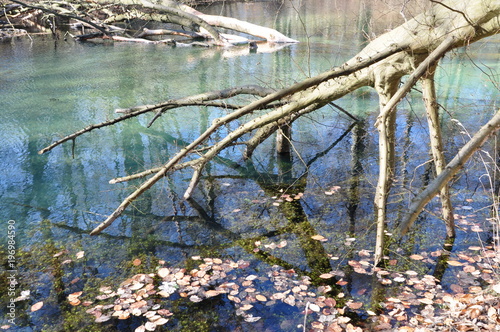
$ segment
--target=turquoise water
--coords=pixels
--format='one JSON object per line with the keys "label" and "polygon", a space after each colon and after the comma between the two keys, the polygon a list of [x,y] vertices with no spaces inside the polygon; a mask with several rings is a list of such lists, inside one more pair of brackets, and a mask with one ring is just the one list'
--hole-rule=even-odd
{"label": "turquoise water", "polygon": [[[311,275],[343,266],[337,261],[324,265],[326,254],[346,257],[345,238],[362,234],[356,245],[358,250],[372,247],[372,201],[377,172],[376,131],[373,126],[378,101],[370,90],[339,100],[338,105],[365,119],[364,124],[350,130],[351,120],[328,106],[293,124],[294,155],[292,165],[278,162],[273,152],[273,140],[269,140],[256,153],[251,166],[242,163],[239,148],[227,149],[221,156],[245,166],[237,169],[221,162],[211,164],[194,197],[202,207],[186,204],[181,198],[190,178],[189,170],[168,177],[140,199],[101,236],[91,237],[87,234],[112,211],[140,182],[112,185],[107,182],[115,177],[133,173],[165,162],[179,147],[193,139],[216,117],[226,112],[220,109],[188,108],[166,114],[150,128],[145,128],[152,115],[146,115],[78,137],[73,148],[70,141],[41,156],[36,152],[55,140],[93,123],[99,123],[115,117],[114,109],[153,103],[237,85],[258,84],[268,87],[282,87],[341,63],[360,48],[362,40],[353,24],[359,18],[336,14],[327,17],[320,1],[313,7],[264,7],[270,4],[244,4],[208,9],[277,28],[301,42],[270,53],[247,54],[246,49],[228,50],[125,44],[77,44],[72,41],[54,41],[49,37],[18,40],[0,46],[0,217],[3,226],[9,220],[15,220],[19,260],[26,259],[31,264],[19,267],[19,290],[31,290],[30,299],[20,304],[18,324],[28,330],[63,331],[73,312],[61,297],[97,284],[124,279],[144,268],[155,270],[154,259],[161,259],[173,266],[187,267],[193,264],[188,258],[194,255],[250,261],[250,273],[265,274],[273,263],[256,255],[238,240],[263,237],[269,241],[287,240],[288,246],[274,256]],[[448,119],[457,118],[473,133],[499,107],[498,70],[499,38],[492,38],[464,50],[457,50],[444,60],[438,74],[440,101],[446,110],[444,118],[448,157],[463,143],[464,137]],[[424,163],[428,160],[427,135],[419,94],[416,90],[401,106],[401,116],[398,122],[398,168],[403,178],[396,190],[417,190],[425,177]],[[198,307],[199,320],[209,322],[213,330],[254,329],[256,325],[236,320],[232,306],[223,301]],[[465,199],[473,197],[478,209],[488,202],[476,179],[485,172],[481,163],[470,164],[466,175],[456,180],[456,204],[467,205]],[[280,330],[302,321],[299,309],[280,304],[271,310],[262,309],[259,329]],[[301,231],[280,231],[291,222],[307,225],[308,232],[320,233],[332,239],[319,247],[304,240]],[[293,194],[304,191],[304,197],[293,213],[274,205],[284,189]],[[189,304],[178,307],[170,328],[189,331]],[[53,262],[53,255],[66,249],[72,262],[58,265]],[[399,215],[406,199],[395,194],[391,218]],[[434,218],[427,217],[421,229],[444,229]],[[337,184],[345,190],[341,195],[325,196],[325,192]],[[30,314],[28,306],[44,300],[43,310]],[[436,243],[424,236],[415,243],[415,248]],[[137,322],[106,327],[126,331]],[[135,267],[129,263],[138,257],[151,263]],[[461,233],[463,243],[474,241],[473,236]],[[85,259],[74,258],[78,251],[85,251]],[[356,190],[358,205],[348,198]],[[354,178],[361,179],[356,188],[351,187]]]}

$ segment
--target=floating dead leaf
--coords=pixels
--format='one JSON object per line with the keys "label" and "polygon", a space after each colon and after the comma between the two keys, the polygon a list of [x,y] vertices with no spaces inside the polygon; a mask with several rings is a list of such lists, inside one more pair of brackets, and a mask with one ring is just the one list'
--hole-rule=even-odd
{"label": "floating dead leaf", "polygon": [[68,253],[68,250],[63,250],[53,255],[54,258],[58,257],[66,253]]}
{"label": "floating dead leaf", "polygon": [[434,303],[435,302],[431,299],[427,298],[420,298],[422,299],[418,299],[418,301],[424,304],[426,304],[430,305]]}
{"label": "floating dead leaf", "polygon": [[151,322],[146,322],[144,326],[147,331],[155,331],[156,327],[157,327],[155,323]]}
{"label": "floating dead leaf", "polygon": [[407,274],[409,276],[413,277],[418,275],[419,274],[415,271],[409,270],[404,273]]}
{"label": "floating dead leaf", "polygon": [[145,332],[146,330],[145,326],[143,325],[142,325],[138,327],[133,331],[136,332]]}
{"label": "floating dead leaf", "polygon": [[500,294],[500,282],[499,284],[493,285],[492,288],[495,292]]}
{"label": "floating dead leaf", "polygon": [[484,232],[484,230],[479,226],[477,225],[475,225],[471,227],[471,231],[476,232]]}
{"label": "floating dead leaf", "polygon": [[315,329],[322,330],[324,330],[325,327],[324,324],[318,321],[315,321],[311,323],[311,327]]}
{"label": "floating dead leaf", "polygon": [[147,305],[147,302],[145,300],[141,300],[136,302],[130,305],[130,309],[134,309],[141,308]]}
{"label": "floating dead leaf", "polygon": [[85,251],[80,251],[76,253],[76,259],[80,259],[84,257],[85,255]]}
{"label": "floating dead leaf", "polygon": [[281,241],[277,246],[278,248],[282,248],[286,246],[287,246],[287,241],[285,240]]}
{"label": "floating dead leaf", "polygon": [[482,292],[482,288],[479,286],[473,286],[469,287],[469,292],[475,294],[480,293]]}
{"label": "floating dead leaf", "polygon": [[144,285],[143,283],[136,283],[129,287],[132,290],[137,290],[141,289]]}
{"label": "floating dead leaf", "polygon": [[390,298],[387,298],[387,301],[396,303],[400,303],[401,301],[400,299],[392,297],[388,297]]}
{"label": "floating dead leaf", "polygon": [[205,296],[208,298],[216,296],[220,294],[221,292],[222,291],[213,290],[209,290],[205,292]]}
{"label": "floating dead leaf", "polygon": [[453,266],[463,266],[464,264],[458,261],[454,260],[451,260],[447,261],[448,265]]}
{"label": "floating dead leaf", "polygon": [[352,303],[348,303],[347,305],[350,309],[355,310],[356,310],[362,307],[363,305],[363,303],[361,302],[350,302]]}
{"label": "floating dead leaf", "polygon": [[481,310],[479,308],[475,307],[476,308],[472,308],[469,312],[469,315],[471,319],[475,319],[478,318],[481,314]]}
{"label": "floating dead leaf", "polygon": [[261,317],[249,315],[245,317],[245,321],[247,322],[251,322],[252,323],[257,321],[261,319]]}
{"label": "floating dead leaf", "polygon": [[170,274],[170,270],[167,268],[160,268],[157,273],[159,277],[164,278],[168,275]]}
{"label": "floating dead leaf", "polygon": [[136,258],[137,259],[134,259],[132,263],[134,266],[138,266],[141,265],[142,261],[140,259]]}
{"label": "floating dead leaf", "polygon": [[467,255],[463,254],[458,254],[457,256],[461,259],[466,261],[470,263],[474,263],[476,262],[475,259]]}
{"label": "floating dead leaf", "polygon": [[470,265],[466,265],[465,267],[464,265],[463,271],[469,273],[471,273],[477,270],[476,269],[474,266]]}
{"label": "floating dead leaf", "polygon": [[103,315],[95,319],[95,322],[100,323],[105,322],[111,319],[111,316],[109,315]]}
{"label": "floating dead leaf", "polygon": [[248,275],[245,279],[245,280],[250,281],[252,281],[258,278],[256,275]]}
{"label": "floating dead leaf", "polygon": [[463,288],[460,286],[456,284],[452,284],[451,283],[450,288],[454,293],[463,293]]}
{"label": "floating dead leaf", "polygon": [[70,281],[70,285],[71,283],[72,285],[76,283],[81,280],[79,277],[78,277],[74,278],[74,279]]}
{"label": "floating dead leaf", "polygon": [[323,273],[325,274],[321,274],[319,277],[323,279],[329,279],[333,277],[334,277],[334,275],[330,273]]}
{"label": "floating dead leaf", "polygon": [[347,285],[348,283],[347,281],[340,279],[342,280],[337,281],[336,284],[342,286]]}
{"label": "floating dead leaf", "polygon": [[76,299],[69,301],[70,305],[75,306],[77,306],[81,304],[81,300],[77,299]]}
{"label": "floating dead leaf", "polygon": [[316,304],[312,303],[309,304],[309,309],[313,311],[314,312],[318,312],[320,311],[320,307]]}
{"label": "floating dead leaf", "polygon": [[76,292],[68,295],[68,300],[71,305],[76,306],[80,304],[82,302],[77,298],[83,294],[83,293],[81,290],[80,292]]}
{"label": "floating dead leaf", "polygon": [[164,316],[168,317],[173,315],[174,314],[167,309],[161,309],[157,311],[157,313],[163,316]]}
{"label": "floating dead leaf", "polygon": [[41,301],[39,302],[38,302],[32,305],[30,310],[32,311],[30,312],[34,312],[39,310],[43,307],[44,303],[45,302]]}
{"label": "floating dead leaf", "polygon": [[312,239],[315,240],[323,242],[327,241],[327,239],[323,236],[318,234],[316,235],[311,236]]}
{"label": "floating dead leaf", "polygon": [[253,309],[253,305],[249,304],[245,304],[241,307],[240,308],[241,310],[246,311],[251,309],[252,307]]}
{"label": "floating dead leaf", "polygon": [[421,260],[425,258],[421,255],[417,254],[412,254],[414,255],[410,255],[409,257],[414,260]]}
{"label": "floating dead leaf", "polygon": [[105,293],[111,293],[112,291],[110,286],[103,286],[99,288],[99,291]]}
{"label": "floating dead leaf", "polygon": [[194,302],[195,303],[201,302],[202,301],[202,297],[201,299],[200,297],[196,295],[193,295],[189,297],[190,301]]}
{"label": "floating dead leaf", "polygon": [[162,317],[155,319],[154,322],[157,326],[166,324],[169,320],[170,319],[163,318]]}
{"label": "floating dead leaf", "polygon": [[353,260],[349,260],[348,263],[350,266],[355,267],[359,267],[362,265],[357,261]]}
{"label": "floating dead leaf", "polygon": [[264,295],[258,294],[254,297],[257,299],[257,300],[262,302],[267,301],[267,299]]}

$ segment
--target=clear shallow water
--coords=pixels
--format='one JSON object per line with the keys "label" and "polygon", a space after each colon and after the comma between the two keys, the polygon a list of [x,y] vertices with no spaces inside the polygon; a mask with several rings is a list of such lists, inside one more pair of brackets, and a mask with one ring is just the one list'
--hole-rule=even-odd
{"label": "clear shallow water", "polygon": [[[30,300],[22,304],[19,324],[33,330],[64,330],[63,323],[74,320],[75,315],[60,297],[102,283],[116,283],[135,273],[155,269],[154,259],[162,259],[172,266],[192,266],[191,255],[250,261],[249,273],[266,273],[275,262],[258,255],[242,239],[261,240],[271,242],[287,241],[287,246],[271,253],[283,263],[312,276],[343,267],[352,246],[346,245],[346,238],[357,237],[353,250],[372,249],[372,199],[377,173],[376,132],[373,127],[377,102],[371,90],[338,101],[339,105],[366,119],[364,125],[349,130],[351,120],[328,107],[294,123],[294,146],[300,157],[294,156],[292,166],[278,163],[272,149],[273,141],[266,142],[243,172],[220,163],[213,163],[195,196],[200,206],[186,204],[180,199],[190,177],[189,172],[182,172],[166,179],[140,200],[102,236],[88,237],[88,232],[106,217],[138,183],[109,185],[109,179],[161,164],[182,144],[195,138],[222,110],[195,108],[168,113],[150,129],[144,128],[151,116],[143,116],[112,127],[94,131],[77,139],[73,159],[71,142],[41,156],[36,152],[56,139],[88,125],[114,117],[113,109],[152,103],[212,90],[247,84],[281,87],[341,63],[360,48],[363,41],[352,22],[361,22],[357,16],[333,14],[327,18],[320,1],[312,7],[278,8],[272,13],[265,3],[209,9],[277,28],[301,42],[272,53],[261,53],[236,56],[231,51],[124,44],[102,45],[55,42],[47,37],[0,44],[0,221],[16,220],[19,259],[24,261],[18,290],[31,290]],[[440,101],[450,114],[444,117],[449,157],[464,141],[448,118],[457,118],[472,132],[485,122],[498,105],[498,37],[471,46],[467,53],[460,49],[444,60],[439,73]],[[419,95],[416,91],[402,105],[398,122],[400,187],[416,190],[425,178],[424,162],[428,159],[427,132]],[[488,201],[475,179],[484,172],[481,163],[471,163],[466,174],[456,180],[456,204],[482,208]],[[238,321],[230,304],[202,304],[195,309],[211,328],[233,330],[237,321],[243,329],[252,330],[256,325]],[[297,325],[303,319],[298,309],[283,305],[259,312],[263,317],[258,328],[276,330]],[[186,303],[176,313],[170,328],[192,330],[187,312],[193,309]],[[444,230],[439,221],[427,215],[419,225],[421,232],[444,237]],[[439,247],[435,237],[418,236],[408,251]],[[278,201],[281,188],[290,194],[305,193],[300,203],[290,206]],[[402,213],[407,198],[395,194],[391,201],[392,221]],[[72,263],[55,264],[53,255],[65,249]],[[229,149],[221,156],[237,162],[241,159],[237,149]],[[459,245],[475,242],[475,235],[460,232]],[[330,240],[320,244],[309,241],[310,233],[319,233]],[[29,305],[44,300],[44,309],[30,314]],[[343,187],[339,193],[331,196],[323,193],[336,185]],[[363,287],[364,278],[354,279],[353,290]],[[335,3],[349,14],[354,11],[347,4]],[[130,263],[139,256],[144,263],[138,267]],[[85,251],[85,259],[74,258],[78,251]],[[302,226],[291,230],[285,227],[293,222]],[[297,180],[306,170],[307,177]],[[330,260],[328,255],[342,259]]]}

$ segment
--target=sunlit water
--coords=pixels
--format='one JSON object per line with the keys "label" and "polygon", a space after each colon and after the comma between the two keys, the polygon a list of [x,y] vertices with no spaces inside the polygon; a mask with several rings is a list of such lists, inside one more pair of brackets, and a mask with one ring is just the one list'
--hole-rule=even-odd
{"label": "sunlit water", "polygon": [[[7,221],[15,220],[19,260],[32,262],[19,268],[17,292],[31,290],[30,299],[18,305],[18,330],[63,330],[62,324],[75,318],[58,294],[67,294],[109,282],[101,278],[113,278],[113,283],[139,272],[154,271],[157,259],[165,260],[169,266],[193,268],[192,255],[249,261],[250,265],[244,273],[265,275],[276,262],[252,251],[253,240],[265,243],[288,241],[284,248],[268,250],[287,267],[311,276],[342,268],[352,252],[373,248],[373,196],[377,173],[377,141],[374,126],[377,104],[373,91],[366,89],[336,103],[364,120],[354,128],[351,119],[328,106],[296,122],[293,128],[293,164],[280,163],[274,155],[272,138],[257,150],[251,165],[242,162],[240,149],[227,149],[221,156],[245,166],[237,169],[221,161],[211,164],[194,196],[199,206],[186,204],[181,198],[191,174],[188,170],[174,174],[158,184],[99,237],[87,235],[140,183],[110,185],[110,179],[162,164],[183,144],[192,140],[224,110],[191,108],[165,114],[149,129],[150,114],[80,136],[73,145],[70,141],[41,156],[37,151],[59,138],[91,124],[115,118],[114,109],[156,102],[239,85],[254,84],[279,88],[342,63],[362,47],[363,36],[358,30],[369,10],[354,2],[334,5],[349,15],[323,11],[321,0],[313,6],[281,6],[267,3],[225,5],[206,9],[276,28],[301,42],[270,53],[248,53],[246,47],[230,50],[125,44],[77,44],[70,40],[54,42],[51,37],[17,40],[0,46],[0,219],[3,226],[1,244],[7,244]],[[459,120],[472,134],[498,107],[498,56],[500,49],[499,38],[490,38],[466,49],[454,51],[443,62],[439,72],[439,100],[445,110],[443,120],[448,159],[464,143],[465,133],[451,118]],[[398,180],[390,206],[390,219],[397,222],[408,201],[408,190],[416,192],[428,174],[428,134],[419,92],[415,91],[401,104],[398,125]],[[231,305],[226,302],[192,306],[183,303],[172,319],[170,328],[180,330],[235,330],[254,330],[256,324],[238,320]],[[481,220],[489,216],[487,207],[488,193],[477,179],[486,172],[483,163],[477,158],[453,184],[458,214],[473,214]],[[291,330],[303,320],[300,310],[284,304],[253,313],[263,317],[258,323],[259,330]],[[418,224],[419,234],[404,252],[429,251],[441,246],[445,235],[441,221],[427,214]],[[280,200],[282,194],[292,194],[305,193],[298,204],[291,206]],[[477,242],[477,235],[459,231],[458,246]],[[345,292],[353,298],[364,280],[347,276],[354,282]],[[53,256],[67,248],[69,263],[55,265]],[[134,321],[106,327],[125,331],[137,325]],[[319,245],[307,240],[316,233],[329,239]],[[44,309],[30,314],[29,305],[44,300]],[[373,10],[373,21],[392,26],[398,23],[381,19]],[[144,262],[138,268],[131,263],[138,257]],[[195,326],[188,312],[197,311]],[[84,259],[74,258],[78,251],[85,251]],[[284,227],[294,223],[301,226],[295,230]],[[330,196],[333,186],[342,187]],[[9,299],[3,297],[2,310]]]}

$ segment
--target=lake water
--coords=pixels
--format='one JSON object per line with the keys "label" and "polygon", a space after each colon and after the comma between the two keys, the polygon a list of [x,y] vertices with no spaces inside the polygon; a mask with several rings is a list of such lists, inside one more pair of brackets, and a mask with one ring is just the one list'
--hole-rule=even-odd
{"label": "lake water", "polygon": [[[162,262],[171,267],[192,269],[200,263],[191,257],[216,258],[240,263],[241,270],[228,272],[235,281],[253,274],[262,280],[259,291],[272,293],[272,271],[295,271],[291,281],[310,276],[314,287],[322,286],[318,276],[333,270],[340,271],[350,285],[340,291],[346,298],[369,302],[370,292],[359,295],[369,281],[355,274],[346,263],[361,250],[374,248],[373,199],[377,175],[377,133],[374,127],[378,101],[374,92],[366,88],[336,103],[363,120],[354,127],[352,120],[329,105],[294,123],[292,160],[279,160],[274,153],[274,140],[270,139],[259,148],[251,162],[243,163],[239,148],[226,149],[219,160],[208,167],[190,205],[181,198],[191,176],[188,169],[168,177],[143,196],[103,234],[92,238],[87,234],[110,214],[140,182],[110,185],[108,180],[160,165],[226,111],[196,107],[166,113],[150,128],[145,128],[152,115],[146,115],[78,137],[73,148],[70,141],[41,156],[36,152],[59,138],[91,124],[115,118],[114,109],[154,103],[208,91],[250,84],[280,88],[338,65],[356,53],[370,35],[399,24],[401,16],[383,14],[386,9],[356,1],[315,1],[280,4],[267,2],[210,6],[204,11],[228,15],[275,28],[301,42],[270,53],[249,53],[246,47],[227,49],[184,48],[159,45],[77,43],[44,37],[16,40],[0,45],[0,215],[3,248],[7,248],[8,220],[15,220],[18,268],[16,292],[31,291],[27,299],[17,303],[17,331],[61,331],[92,330],[86,325],[95,318],[85,313],[86,308],[68,306],[66,296],[82,290],[87,299],[94,299],[100,286],[115,286],[135,274],[154,272]],[[438,96],[444,109],[443,122],[448,159],[464,142],[466,135],[454,118],[473,134],[499,107],[498,69],[499,37],[493,37],[452,53],[444,59],[438,73]],[[252,316],[263,318],[255,322],[240,313],[226,297],[195,303],[174,298],[165,303],[174,314],[166,330],[193,331],[294,331],[303,321],[302,308],[282,303],[254,305]],[[389,204],[391,222],[398,220],[407,204],[409,192],[417,192],[429,176],[428,133],[418,88],[401,104],[398,122],[398,179]],[[476,157],[452,184],[457,213],[480,222],[489,216],[489,195],[483,161]],[[442,223],[433,213],[421,217],[408,243],[392,253],[397,257],[441,248],[445,233]],[[142,321],[132,319],[92,325],[92,329],[131,331]],[[479,238],[488,239],[491,235],[460,231],[455,247],[477,244]],[[7,264],[2,269],[1,325],[7,324]],[[30,312],[30,305],[44,301],[41,310]],[[418,266],[423,273],[433,268],[429,263]],[[311,240],[312,235],[324,235],[326,242]],[[427,209],[435,213],[439,203],[435,201]],[[454,277],[452,272],[443,275],[443,282]]]}

